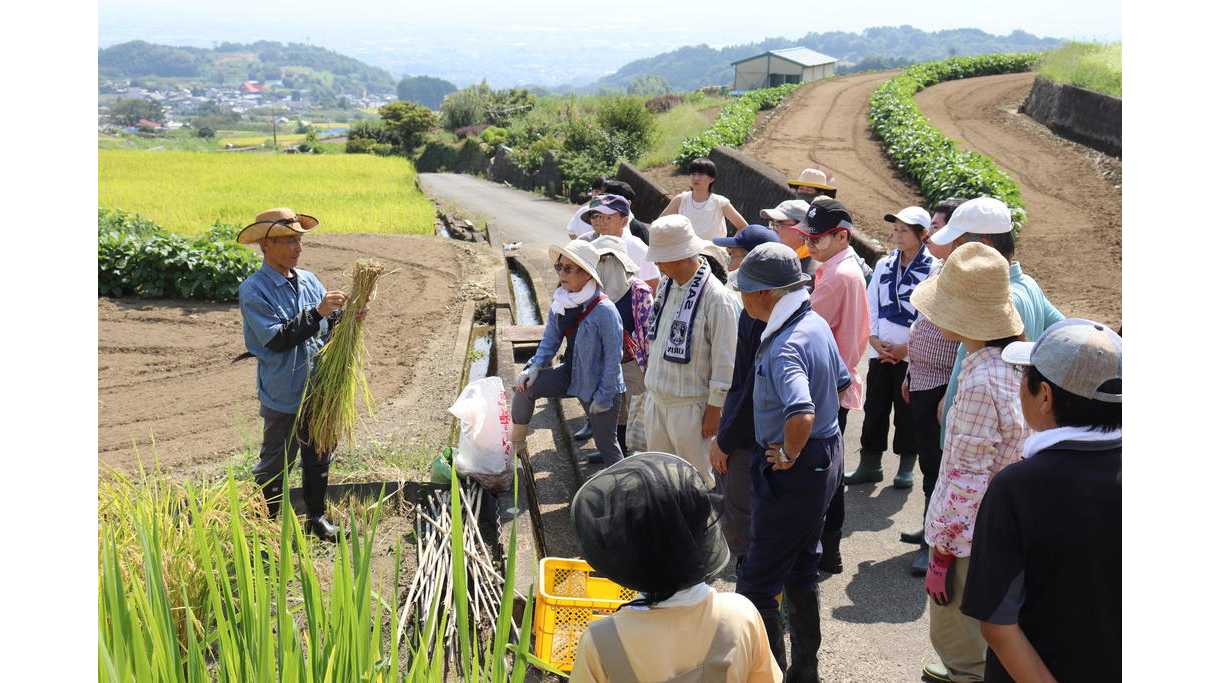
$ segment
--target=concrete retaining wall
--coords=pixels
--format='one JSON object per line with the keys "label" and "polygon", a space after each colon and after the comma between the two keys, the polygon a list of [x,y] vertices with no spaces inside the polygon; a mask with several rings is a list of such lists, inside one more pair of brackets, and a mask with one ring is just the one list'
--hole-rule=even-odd
{"label": "concrete retaining wall", "polygon": [[[765,208],[772,208],[784,200],[798,198],[797,194],[787,186],[786,178],[773,168],[732,148],[720,146],[713,149],[709,158],[716,164],[717,176],[713,191],[728,197],[736,208],[749,223],[761,223],[760,211]],[[859,230],[852,230],[851,244],[855,251],[871,265],[885,253],[884,248],[876,241]]]}
{"label": "concrete retaining wall", "polygon": [[661,187],[654,183],[638,169],[628,162],[622,161],[619,166],[614,178],[630,185],[637,195],[632,203],[632,212],[637,219],[649,224],[657,218],[668,204],[669,198]]}
{"label": "concrete retaining wall", "polygon": [[1122,99],[1061,83],[1039,76],[1019,110],[1046,126],[1061,136],[1113,156],[1121,157],[1122,137]]}

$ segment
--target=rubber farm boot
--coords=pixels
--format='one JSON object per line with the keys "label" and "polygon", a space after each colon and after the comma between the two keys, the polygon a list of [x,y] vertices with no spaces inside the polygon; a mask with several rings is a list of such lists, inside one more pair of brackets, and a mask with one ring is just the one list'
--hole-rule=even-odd
{"label": "rubber farm boot", "polygon": [[900,533],[900,541],[904,543],[923,545],[926,550],[924,522],[926,523],[927,512],[930,501],[930,496],[925,496],[924,513],[921,519],[921,526],[917,532],[904,532]]}
{"label": "rubber farm boot", "polygon": [[910,571],[913,576],[920,577],[926,576],[929,559],[929,546],[926,544],[921,544],[918,551],[911,564]]}
{"label": "rubber farm boot", "polygon": [[278,519],[284,488],[283,484],[284,476],[283,472],[273,474],[256,474],[255,480],[266,502],[269,518],[273,520]]}
{"label": "rubber farm boot", "polygon": [[326,504],[325,498],[328,481],[328,466],[316,467],[304,468],[302,478],[304,499],[307,515],[304,531],[324,541],[333,542],[337,539],[339,529],[325,518]]}
{"label": "rubber farm boot", "polygon": [[861,450],[860,455],[860,463],[856,470],[846,474],[843,482],[848,485],[854,485],[866,483],[875,483],[883,481],[883,472],[881,464],[882,452],[870,452]]}
{"label": "rubber farm boot", "polygon": [[841,537],[841,531],[833,532],[828,530],[823,533],[821,541],[822,545],[822,552],[818,566],[819,570],[828,574],[838,574],[843,572],[843,563],[840,551]]}
{"label": "rubber farm boot", "polygon": [[909,489],[913,487],[914,479],[913,472],[917,459],[918,455],[912,454],[910,455],[900,455],[900,462],[899,469],[893,481],[893,487],[897,489]]}
{"label": "rubber farm boot", "polygon": [[809,587],[785,586],[785,595],[788,599],[789,628],[791,633],[792,649],[791,665],[787,670],[784,677],[785,683],[818,683],[819,679],[817,654],[821,644],[820,619],[817,585]]}
{"label": "rubber farm boot", "polygon": [[787,661],[785,649],[784,628],[780,616],[779,607],[759,610],[764,624],[771,652],[781,671],[787,671]]}

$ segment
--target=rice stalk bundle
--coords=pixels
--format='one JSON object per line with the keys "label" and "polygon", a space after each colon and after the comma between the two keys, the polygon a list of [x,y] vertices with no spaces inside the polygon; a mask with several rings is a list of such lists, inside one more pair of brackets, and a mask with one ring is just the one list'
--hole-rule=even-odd
{"label": "rice stalk bundle", "polygon": [[357,319],[356,313],[364,309],[375,294],[377,280],[385,270],[382,264],[374,260],[362,259],[354,264],[351,294],[343,316],[318,354],[297,417],[308,416],[308,428],[310,440],[320,454],[334,452],[341,440],[352,442],[358,417],[357,399],[363,399],[365,405],[372,411],[372,398],[365,371],[367,353],[364,342],[363,321]]}

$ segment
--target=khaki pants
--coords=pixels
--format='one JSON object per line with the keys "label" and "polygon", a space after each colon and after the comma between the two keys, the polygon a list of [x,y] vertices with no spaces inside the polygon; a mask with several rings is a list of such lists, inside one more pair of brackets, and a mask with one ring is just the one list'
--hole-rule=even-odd
{"label": "khaki pants", "polygon": [[649,391],[645,403],[645,420],[648,450],[674,454],[692,464],[703,476],[708,488],[713,488],[716,483],[710,461],[710,438],[702,438],[702,422],[707,400],[658,396],[655,392]]}
{"label": "khaki pants", "polygon": [[930,641],[953,681],[970,682],[982,682],[986,660],[987,644],[982,635],[979,621],[962,613],[960,609],[965,587],[970,558],[956,558],[951,588],[952,600],[949,605],[939,606],[929,599]]}
{"label": "khaki pants", "polygon": [[621,405],[618,424],[624,426],[629,424],[629,418],[633,404],[641,399],[645,391],[644,382],[644,373],[633,358],[622,363],[621,367],[626,388]]}

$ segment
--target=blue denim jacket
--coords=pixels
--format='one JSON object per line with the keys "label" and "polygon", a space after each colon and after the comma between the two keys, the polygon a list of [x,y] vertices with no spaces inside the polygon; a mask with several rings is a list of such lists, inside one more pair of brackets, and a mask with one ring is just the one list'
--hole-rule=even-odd
{"label": "blue denim jacket", "polygon": [[[621,369],[623,338],[623,325],[614,304],[603,298],[581,322],[569,344],[575,344],[575,358],[568,393],[586,403],[597,401],[610,405],[618,395],[626,390]],[[556,314],[549,311],[543,337],[535,354],[528,362],[528,366],[547,367],[558,350],[563,337]]]}
{"label": "blue denim jacket", "polygon": [[317,306],[325,294],[324,286],[312,272],[295,269],[298,285],[295,290],[289,280],[265,263],[261,269],[249,276],[239,287],[239,305],[243,320],[243,331],[246,349],[258,359],[257,382],[259,400],[266,407],[282,413],[295,413],[300,403],[313,360],[329,333],[329,322],[324,318],[317,335],[286,351],[276,353],[265,346],[279,331],[282,326],[301,312]]}

